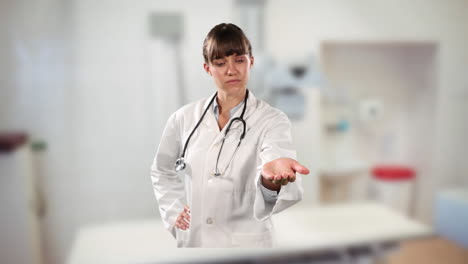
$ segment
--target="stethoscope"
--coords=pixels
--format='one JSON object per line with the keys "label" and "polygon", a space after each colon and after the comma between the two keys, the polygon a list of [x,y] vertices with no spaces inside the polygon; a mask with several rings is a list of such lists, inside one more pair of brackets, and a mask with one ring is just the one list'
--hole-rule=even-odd
{"label": "stethoscope", "polygon": [[[246,123],[244,119],[243,119],[246,108],[249,91],[250,90],[246,90],[246,94],[244,100],[244,104],[242,112],[240,117],[236,117],[231,120],[228,125],[225,132],[221,145],[220,149],[217,156],[216,165],[214,175],[218,176],[222,175],[218,168],[218,164],[219,160],[224,144],[225,140],[230,129],[232,124],[237,121],[241,122],[243,126],[243,131],[240,137],[239,142],[226,168],[224,172],[225,172],[231,163],[236,152],[242,141],[245,136],[246,130]],[[181,156],[176,160],[175,165],[175,169],[177,173],[185,169],[186,165],[184,159],[187,147],[190,140],[195,131],[198,127],[202,121],[205,115],[210,108],[217,96],[217,91],[212,98],[210,102],[204,111],[200,119],[190,134],[186,142],[185,143],[183,151]]]}

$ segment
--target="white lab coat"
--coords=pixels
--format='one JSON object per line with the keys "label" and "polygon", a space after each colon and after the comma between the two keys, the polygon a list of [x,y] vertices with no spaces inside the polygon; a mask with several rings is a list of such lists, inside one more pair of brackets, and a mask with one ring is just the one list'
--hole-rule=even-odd
{"label": "white lab coat", "polygon": [[[216,160],[226,126],[220,132],[213,110],[209,109],[200,125],[191,138],[185,155],[186,167],[179,175],[175,172],[174,163],[183,151],[184,144],[210,101],[211,97],[186,105],[171,115],[164,130],[158,150],[151,168],[151,177],[156,198],[159,204],[160,213],[165,226],[176,238],[178,247],[272,247],[274,243],[271,216],[302,200],[303,189],[301,183],[301,176],[297,174],[297,180],[282,187],[275,202],[265,202],[260,186],[261,182],[260,174],[263,164],[281,157],[297,158],[292,143],[290,122],[285,114],[257,98],[250,91],[244,116],[247,126],[246,135],[234,156],[231,165],[225,170],[237,145],[242,129],[241,121],[233,123],[224,144],[218,166],[219,170],[226,173],[220,176],[214,176]],[[191,208],[190,229],[183,231],[174,226],[177,217],[183,210],[185,204]],[[240,106],[231,118],[240,116],[244,106]]]}

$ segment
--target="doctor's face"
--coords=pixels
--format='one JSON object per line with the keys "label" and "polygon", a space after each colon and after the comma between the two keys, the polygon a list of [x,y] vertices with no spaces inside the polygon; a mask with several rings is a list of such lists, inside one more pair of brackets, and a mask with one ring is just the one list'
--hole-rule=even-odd
{"label": "doctor's face", "polygon": [[206,63],[204,65],[205,70],[212,76],[218,88],[224,92],[229,93],[236,93],[245,90],[250,74],[250,70],[253,64],[254,60],[253,56],[249,56],[248,54],[241,55],[233,54],[234,55],[227,56],[223,58],[215,59],[212,62]]}

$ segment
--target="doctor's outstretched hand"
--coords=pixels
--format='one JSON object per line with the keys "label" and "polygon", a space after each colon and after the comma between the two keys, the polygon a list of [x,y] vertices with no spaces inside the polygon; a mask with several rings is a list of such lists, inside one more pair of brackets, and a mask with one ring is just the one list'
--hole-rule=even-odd
{"label": "doctor's outstretched hand", "polygon": [[281,187],[281,185],[285,185],[296,180],[296,172],[305,175],[309,174],[309,169],[302,165],[294,159],[288,158],[279,158],[265,164],[262,169],[262,184],[269,189],[278,191]]}

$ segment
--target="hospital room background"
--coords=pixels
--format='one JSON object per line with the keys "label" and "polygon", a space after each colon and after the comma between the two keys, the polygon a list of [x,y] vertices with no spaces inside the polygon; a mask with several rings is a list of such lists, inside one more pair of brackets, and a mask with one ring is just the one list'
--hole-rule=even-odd
{"label": "hospital room background", "polygon": [[[286,113],[291,120],[293,137],[299,161],[311,169],[311,174],[303,177],[304,200],[291,209],[308,226],[319,231],[295,238],[294,229],[283,232],[298,244],[305,238],[301,253],[305,256],[310,242],[310,252],[341,252],[334,264],[347,259],[340,250],[359,242],[359,222],[367,220],[368,231],[381,220],[372,210],[416,227],[417,232],[402,233],[391,252],[385,254],[384,263],[468,263],[468,142],[468,0],[437,1],[303,0],[286,1],[276,0],[201,0],[197,1],[123,0],[0,0],[0,191],[0,263],[105,263],[99,257],[125,255],[129,264],[145,258],[146,263],[156,263],[172,250],[160,251],[156,246],[168,240],[168,248],[176,245],[162,227],[148,172],[166,121],[170,114],[183,105],[214,93],[215,85],[203,69],[202,42],[208,31],[219,22],[233,22],[243,28],[252,42],[255,61],[249,88],[253,93]],[[330,232],[341,226],[336,241],[320,246],[331,237],[315,216],[324,214],[332,209],[338,219],[328,221]],[[302,263],[320,263],[304,257]],[[292,226],[297,218],[288,218]],[[394,226],[403,227],[395,220]]]}

